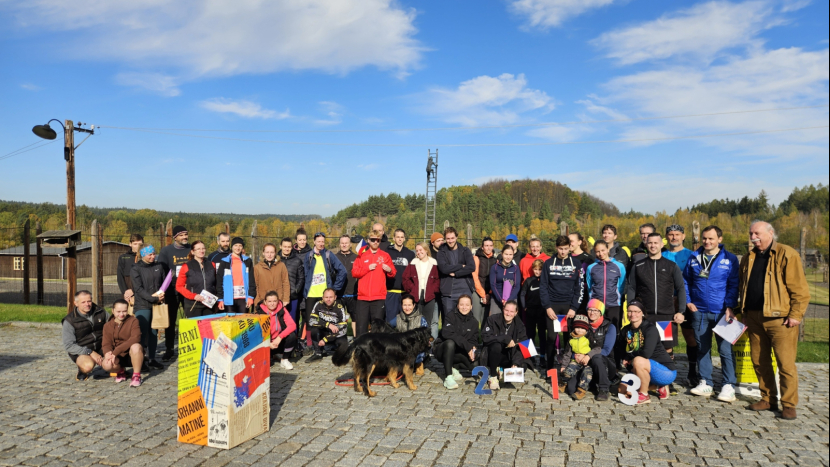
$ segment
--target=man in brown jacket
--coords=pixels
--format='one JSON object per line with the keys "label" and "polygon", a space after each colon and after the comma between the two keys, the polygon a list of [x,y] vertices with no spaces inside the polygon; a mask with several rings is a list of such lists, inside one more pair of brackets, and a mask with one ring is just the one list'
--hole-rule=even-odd
{"label": "man in brown jacket", "polygon": [[279,300],[285,308],[290,302],[290,286],[288,272],[286,266],[282,263],[277,255],[277,247],[272,243],[266,243],[263,248],[262,260],[254,266],[254,278],[257,285],[257,295],[253,303],[256,305],[265,300],[265,296],[269,291],[273,291],[277,292]]}
{"label": "man in brown jacket", "polygon": [[774,228],[768,222],[754,221],[750,227],[750,240],[755,247],[742,258],[740,265],[739,299],[738,308],[743,313],[751,348],[751,358],[760,386],[761,400],[747,407],[751,410],[777,410],[779,397],[772,362],[771,351],[775,352],[779,370],[782,408],[781,417],[790,420],[795,419],[798,400],[798,377],[795,363],[798,339],[798,326],[802,320],[810,300],[809,290],[799,253],[792,248],[776,241]]}

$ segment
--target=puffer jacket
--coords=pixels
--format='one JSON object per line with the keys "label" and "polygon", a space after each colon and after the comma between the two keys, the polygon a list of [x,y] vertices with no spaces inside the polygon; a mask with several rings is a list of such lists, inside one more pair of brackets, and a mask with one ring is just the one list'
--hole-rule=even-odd
{"label": "puffer jacket", "polygon": [[737,257],[724,249],[724,245],[721,244],[719,253],[713,258],[708,270],[708,278],[699,277],[704,268],[703,264],[704,258],[703,247],[699,248],[689,259],[683,272],[688,302],[694,304],[699,312],[724,313],[728,307],[733,309],[737,306],[739,275],[739,265]]}
{"label": "puffer jacket", "polygon": [[[774,241],[770,247],[770,256],[767,267],[767,278],[764,286],[765,296],[763,313],[765,318],[781,318],[788,317],[799,321],[803,319],[810,301],[810,294],[799,253],[792,248]],[[756,253],[754,248],[748,254],[743,256],[740,266],[739,294],[737,312],[741,312],[746,299],[747,284]]]}
{"label": "puffer jacket", "polygon": [[160,289],[165,277],[164,268],[159,262],[148,263],[140,261],[133,266],[130,272],[131,280],[135,295],[134,304],[134,310],[148,310],[152,309],[152,305],[160,302],[159,297],[152,295]]}
{"label": "puffer jacket", "polygon": [[[502,344],[503,351],[506,351],[513,365],[521,368],[524,358],[518,344],[518,343],[527,340],[526,328],[518,317],[514,318],[508,327],[505,321],[503,313],[490,315],[485,322],[482,332],[482,340],[485,347],[496,342]],[[486,353],[482,353],[480,362],[487,362]],[[507,346],[511,340],[516,344],[513,348],[507,348]]]}
{"label": "puffer jacket", "polygon": [[292,249],[291,253],[287,256],[283,256],[280,250],[278,254],[281,261],[285,266],[288,273],[290,288],[290,300],[297,300],[303,298],[303,291],[305,284],[305,274],[303,264],[299,254],[296,250]]}

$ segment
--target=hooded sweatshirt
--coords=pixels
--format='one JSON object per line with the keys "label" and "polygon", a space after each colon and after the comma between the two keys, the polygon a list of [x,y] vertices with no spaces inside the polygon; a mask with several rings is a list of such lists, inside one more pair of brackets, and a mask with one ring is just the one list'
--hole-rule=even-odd
{"label": "hooded sweatshirt", "polygon": [[543,267],[540,282],[541,286],[540,297],[543,309],[552,308],[554,303],[568,303],[572,310],[578,310],[583,298],[583,271],[581,262],[576,258],[571,256],[561,259],[556,256],[545,261]]}
{"label": "hooded sweatshirt", "polygon": [[540,259],[543,263],[551,257],[543,252],[540,252],[539,256],[534,256],[530,253],[526,254],[519,263],[520,272],[523,278],[523,280],[527,280],[528,278],[533,276],[532,267],[533,262]]}

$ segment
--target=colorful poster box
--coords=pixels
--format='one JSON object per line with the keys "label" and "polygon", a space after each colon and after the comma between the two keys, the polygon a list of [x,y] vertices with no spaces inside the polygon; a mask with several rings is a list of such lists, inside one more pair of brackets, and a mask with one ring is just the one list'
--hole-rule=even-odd
{"label": "colorful poster box", "polygon": [[177,421],[178,442],[230,449],[269,430],[270,400],[270,321],[267,315],[244,314],[240,315],[217,314],[199,318],[179,320],[178,396]]}

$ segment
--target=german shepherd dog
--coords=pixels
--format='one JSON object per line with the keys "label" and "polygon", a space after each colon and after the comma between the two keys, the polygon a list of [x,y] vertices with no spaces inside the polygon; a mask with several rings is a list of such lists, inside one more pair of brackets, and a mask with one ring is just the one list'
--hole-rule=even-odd
{"label": "german shepherd dog", "polygon": [[398,389],[397,377],[399,372],[403,374],[407,387],[412,390],[418,389],[412,379],[416,358],[418,354],[428,351],[432,342],[429,328],[420,328],[400,333],[367,333],[355,339],[350,345],[342,344],[335,350],[332,361],[335,366],[344,366],[351,360],[354,376],[354,392],[362,392],[370,397],[374,397],[377,393],[371,389],[370,384],[372,373],[376,370],[384,367],[388,369],[387,377],[393,387]]}
{"label": "german shepherd dog", "polygon": [[[388,324],[385,320],[379,319],[373,319],[370,324],[369,332],[374,333],[386,333],[393,334],[399,332],[397,329]],[[423,361],[415,366],[415,376],[424,376],[424,363]],[[382,373],[389,370],[379,367],[374,370]],[[390,384],[395,381],[389,380]]]}

